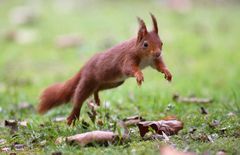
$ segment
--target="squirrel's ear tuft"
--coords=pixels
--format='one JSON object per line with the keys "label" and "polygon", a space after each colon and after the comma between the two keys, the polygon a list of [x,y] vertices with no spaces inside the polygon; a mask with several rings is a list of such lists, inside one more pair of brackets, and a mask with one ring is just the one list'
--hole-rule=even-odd
{"label": "squirrel's ear tuft", "polygon": [[153,25],[153,31],[157,33],[158,33],[158,28],[157,21],[155,17],[151,12],[150,14],[152,19]]}
{"label": "squirrel's ear tuft", "polygon": [[147,33],[147,29],[144,21],[138,17],[137,17],[139,24],[139,28],[138,33],[137,42],[140,42]]}

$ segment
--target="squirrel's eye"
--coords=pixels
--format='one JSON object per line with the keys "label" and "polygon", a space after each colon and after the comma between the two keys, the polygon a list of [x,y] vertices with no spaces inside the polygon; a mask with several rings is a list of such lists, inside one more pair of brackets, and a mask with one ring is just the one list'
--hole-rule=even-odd
{"label": "squirrel's eye", "polygon": [[143,47],[146,48],[148,47],[148,43],[145,41],[144,40]]}

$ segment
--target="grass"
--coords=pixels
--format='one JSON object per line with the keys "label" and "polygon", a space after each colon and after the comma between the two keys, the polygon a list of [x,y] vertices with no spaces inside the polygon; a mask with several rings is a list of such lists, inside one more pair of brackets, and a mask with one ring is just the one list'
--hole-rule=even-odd
{"label": "grass", "polygon": [[[15,6],[31,4],[29,2],[19,1],[2,1],[0,7],[0,31],[1,35],[0,44],[0,123],[0,139],[6,139],[6,144],[0,144],[1,147],[10,146],[16,143],[25,144],[24,151],[11,151],[25,154],[41,154],[59,151],[69,154],[159,154],[159,146],[165,143],[161,141],[145,141],[140,138],[138,131],[134,127],[131,140],[127,143],[105,147],[96,144],[89,147],[72,146],[65,143],[56,145],[55,140],[61,136],[66,136],[98,129],[109,129],[116,121],[132,115],[140,115],[149,120],[157,120],[169,115],[175,115],[184,122],[184,129],[177,135],[171,137],[169,141],[181,150],[187,149],[200,154],[206,152],[213,154],[220,150],[224,150],[230,154],[240,154],[240,131],[239,98],[240,92],[239,88],[240,64],[239,59],[240,22],[238,18],[240,14],[240,5],[225,5],[193,6],[193,8],[182,13],[167,8],[154,1],[149,2],[141,1],[124,1],[114,2],[110,1],[92,2],[86,2],[80,6],[76,5],[68,10],[66,6],[62,8],[54,2],[43,1],[37,5],[40,16],[35,24],[24,26],[17,26],[9,22],[9,13]],[[17,108],[20,103],[26,102],[36,107],[40,92],[50,84],[66,80],[79,70],[84,63],[96,52],[104,50],[107,45],[117,43],[136,35],[137,29],[136,15],[142,17],[151,28],[149,11],[156,15],[159,22],[160,35],[164,43],[164,58],[174,77],[172,83],[166,82],[161,74],[149,68],[144,71],[145,81],[141,87],[137,86],[135,79],[129,79],[120,88],[101,92],[102,105],[100,109],[98,118],[103,120],[104,126],[99,126],[90,122],[87,113],[88,109],[86,105],[82,109],[80,122],[74,127],[69,127],[64,123],[53,123],[53,119],[58,116],[68,116],[71,110],[71,104],[65,105],[55,109],[43,116],[38,115],[34,108],[21,110]],[[3,36],[7,30],[34,30],[38,37],[34,43],[24,45],[13,42],[6,41]],[[82,45],[77,48],[63,49],[56,48],[54,41],[56,36],[70,33],[77,33],[83,38]],[[175,92],[185,96],[194,94],[199,97],[210,97],[214,99],[213,103],[206,105],[176,103],[172,101],[172,96]],[[14,134],[10,134],[9,129],[3,126],[3,122],[10,119],[23,120],[28,120],[28,126],[20,129]],[[217,133],[217,137],[213,143],[206,141],[203,136]],[[220,121],[220,125],[215,128],[208,126],[214,120]],[[203,116],[200,112],[201,105],[208,110],[208,114]],[[83,128],[82,119],[91,125],[87,128]],[[192,136],[189,131],[194,126],[197,130]],[[229,116],[228,112],[234,112],[235,116]],[[130,99],[129,94],[134,95],[134,100]],[[225,133],[220,130],[226,128]],[[109,108],[106,103],[110,103]]]}

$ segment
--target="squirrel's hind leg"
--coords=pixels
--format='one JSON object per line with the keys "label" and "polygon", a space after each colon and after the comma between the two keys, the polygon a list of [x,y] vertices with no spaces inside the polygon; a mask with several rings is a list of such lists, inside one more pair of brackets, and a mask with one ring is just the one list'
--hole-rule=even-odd
{"label": "squirrel's hind leg", "polygon": [[82,105],[87,98],[92,95],[92,94],[96,88],[96,85],[94,81],[87,80],[81,79],[74,93],[73,99],[73,103],[74,105],[73,109],[71,113],[67,119],[67,124],[70,125],[73,123],[74,126],[75,120],[79,119],[80,113],[80,112]]}

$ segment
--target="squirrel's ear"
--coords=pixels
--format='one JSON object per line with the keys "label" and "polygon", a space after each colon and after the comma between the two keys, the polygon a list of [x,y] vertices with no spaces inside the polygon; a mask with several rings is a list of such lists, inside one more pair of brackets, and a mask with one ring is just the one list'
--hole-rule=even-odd
{"label": "squirrel's ear", "polygon": [[153,25],[153,31],[157,33],[158,33],[158,28],[157,21],[155,17],[151,12],[150,14],[152,19]]}
{"label": "squirrel's ear", "polygon": [[147,29],[145,24],[143,20],[138,17],[137,17],[139,24],[139,28],[138,33],[137,42],[140,42],[147,33]]}

